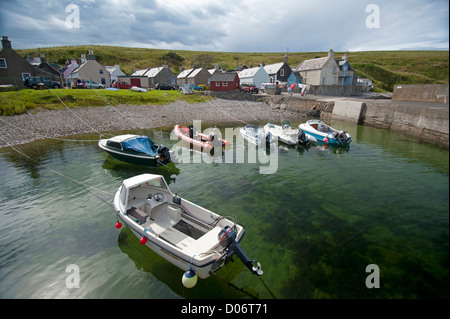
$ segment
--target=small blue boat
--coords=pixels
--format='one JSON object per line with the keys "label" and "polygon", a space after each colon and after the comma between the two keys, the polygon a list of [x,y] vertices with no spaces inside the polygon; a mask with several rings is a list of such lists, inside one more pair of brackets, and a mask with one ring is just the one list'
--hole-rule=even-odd
{"label": "small blue boat", "polygon": [[114,158],[124,162],[151,167],[155,167],[161,164],[168,164],[171,160],[169,149],[161,145],[160,146],[154,145],[149,137],[130,134],[126,134],[124,135],[120,135],[107,139],[101,139],[98,144],[99,147]]}
{"label": "small blue boat", "polygon": [[306,135],[311,142],[317,142],[317,141],[325,143],[346,146],[350,144],[351,140],[351,136],[346,132],[342,130],[337,130],[326,124],[322,121],[317,119],[313,119],[299,125],[299,128],[304,131]]}

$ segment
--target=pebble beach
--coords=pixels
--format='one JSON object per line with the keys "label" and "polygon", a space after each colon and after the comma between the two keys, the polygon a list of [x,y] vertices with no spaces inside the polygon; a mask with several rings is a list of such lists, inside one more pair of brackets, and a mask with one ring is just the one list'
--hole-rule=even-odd
{"label": "pebble beach", "polygon": [[175,125],[175,124],[190,125],[195,119],[209,124],[222,123],[244,124],[261,121],[265,121],[279,124],[284,119],[298,118],[299,114],[280,109],[263,102],[229,100],[217,98],[204,103],[189,103],[181,101],[163,105],[125,105],[98,107],[91,107],[69,108],[54,110],[43,109],[13,116],[0,116],[0,147],[29,143],[38,140],[56,138],[66,138],[74,135],[94,133],[104,133],[112,131],[123,131],[137,129],[147,129]]}

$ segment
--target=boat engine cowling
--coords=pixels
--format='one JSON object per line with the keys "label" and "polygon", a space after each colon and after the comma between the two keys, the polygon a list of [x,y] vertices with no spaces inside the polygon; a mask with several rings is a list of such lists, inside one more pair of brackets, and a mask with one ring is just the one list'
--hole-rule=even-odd
{"label": "boat engine cowling", "polygon": [[237,234],[234,228],[232,228],[229,226],[225,226],[220,232],[218,236],[221,242],[222,246],[229,247],[238,257],[244,264],[253,274],[257,274],[258,276],[262,276],[263,272],[261,269],[261,265],[258,261],[257,266],[253,266],[254,260],[250,260],[235,239],[236,239]]}
{"label": "boat engine cowling", "polygon": [[162,145],[159,145],[157,149],[157,153],[160,161],[164,164],[171,162],[171,156],[168,148]]}
{"label": "boat engine cowling", "polygon": [[310,144],[310,142],[304,131],[301,129],[300,129],[297,135],[298,139],[298,143],[302,145],[306,146]]}

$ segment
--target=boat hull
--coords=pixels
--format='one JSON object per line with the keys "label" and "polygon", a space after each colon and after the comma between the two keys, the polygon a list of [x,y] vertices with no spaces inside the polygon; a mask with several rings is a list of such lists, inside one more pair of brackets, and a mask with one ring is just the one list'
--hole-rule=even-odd
{"label": "boat hull", "polygon": [[275,125],[269,123],[264,126],[264,130],[269,133],[275,138],[279,141],[289,145],[294,145],[298,144],[298,136],[297,138],[298,131],[291,128],[283,129],[281,126]]}
{"label": "boat hull", "polygon": [[120,161],[128,163],[142,166],[155,167],[159,165],[158,159],[154,156],[150,156],[133,154],[123,151],[110,149],[106,145],[106,140],[99,140],[98,146],[112,157]]}
{"label": "boat hull", "polygon": [[230,142],[226,140],[221,139],[221,145],[215,145],[208,141],[208,137],[204,134],[197,132],[197,138],[191,138],[189,134],[189,128],[179,125],[175,125],[174,130],[175,135],[181,140],[189,144],[194,148],[203,151],[212,151],[215,147],[220,146],[224,148],[230,146]]}
{"label": "boat hull", "polygon": [[315,142],[320,142],[324,143],[337,145],[341,145],[345,146],[350,144],[351,140],[351,136],[349,134],[345,133],[348,138],[344,140],[337,139],[335,134],[339,134],[344,131],[339,131],[332,128],[328,126],[325,126],[330,130],[326,132],[322,132],[318,130],[311,125],[310,126],[309,122],[301,124],[300,123],[299,128],[304,131],[310,141]]}
{"label": "boat hull", "polygon": [[[218,270],[224,266],[229,256],[224,255],[219,258],[216,257],[212,259],[199,263],[193,262],[191,257],[187,255],[178,255],[174,252],[172,247],[163,241],[154,239],[147,235],[147,241],[145,245],[164,259],[184,271],[191,269],[195,271],[199,278],[204,279],[210,277],[212,273]],[[118,214],[120,220],[127,225],[135,236],[139,239],[144,236],[142,230],[136,227],[135,223],[130,223],[122,214]]]}

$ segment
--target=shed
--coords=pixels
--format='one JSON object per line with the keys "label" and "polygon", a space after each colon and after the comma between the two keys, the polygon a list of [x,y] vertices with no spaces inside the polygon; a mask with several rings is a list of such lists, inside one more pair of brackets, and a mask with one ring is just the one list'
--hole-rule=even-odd
{"label": "shed", "polygon": [[210,79],[210,90],[213,91],[232,91],[240,88],[240,83],[238,75],[236,72],[216,72],[218,73],[214,73]]}

